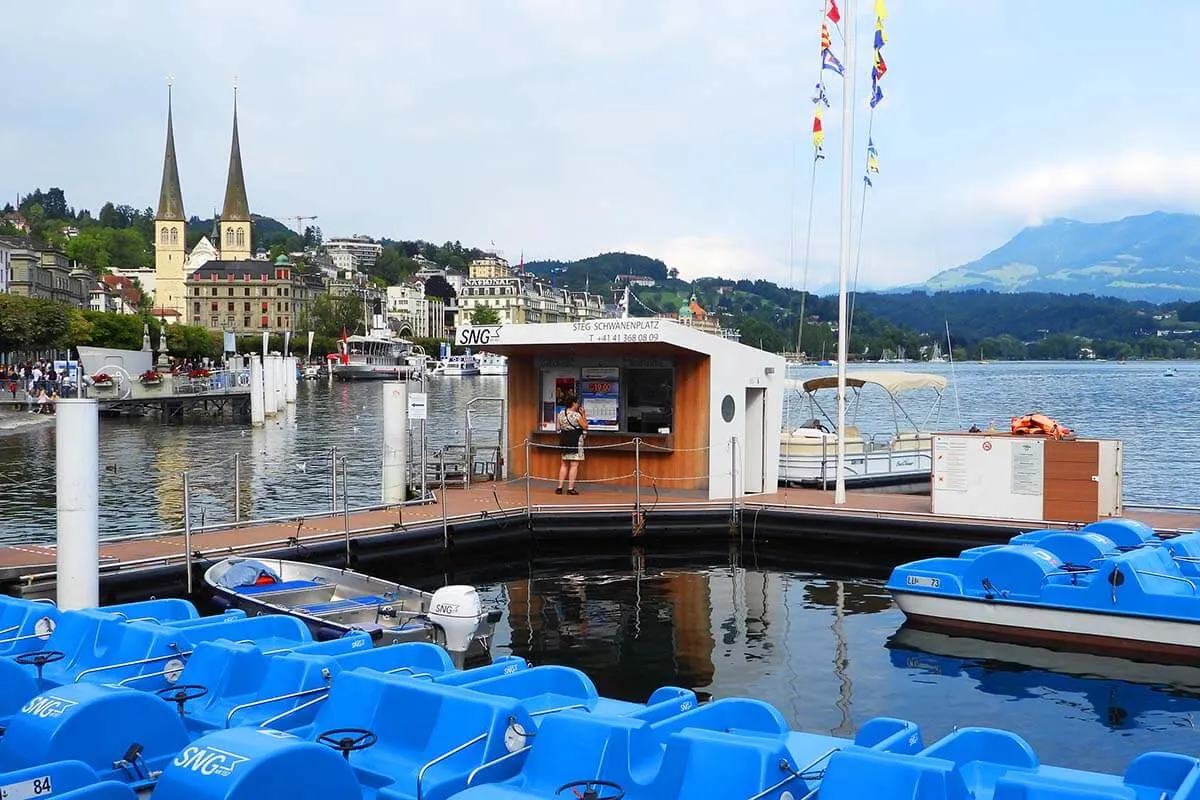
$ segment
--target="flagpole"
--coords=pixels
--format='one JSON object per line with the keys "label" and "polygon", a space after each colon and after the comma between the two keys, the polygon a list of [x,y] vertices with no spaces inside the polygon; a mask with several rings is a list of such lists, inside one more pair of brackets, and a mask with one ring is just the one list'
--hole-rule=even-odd
{"label": "flagpole", "polygon": [[843,108],[839,233],[839,284],[837,370],[838,391],[837,396],[837,428],[835,505],[845,505],[846,405],[846,365],[848,353],[847,296],[847,277],[850,259],[851,185],[855,73],[854,58],[854,0],[842,0],[842,15],[844,22],[844,83],[842,100]]}

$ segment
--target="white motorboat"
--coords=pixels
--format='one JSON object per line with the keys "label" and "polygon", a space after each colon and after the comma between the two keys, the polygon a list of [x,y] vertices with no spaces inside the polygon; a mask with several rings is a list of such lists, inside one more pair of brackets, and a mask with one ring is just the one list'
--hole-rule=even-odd
{"label": "white motorboat", "polygon": [[500,611],[484,609],[473,586],[445,586],[432,594],[337,567],[275,559],[252,559],[231,556],[208,568],[204,578],[220,605],[239,608],[249,613],[282,613],[301,619],[317,638],[337,638],[354,629],[369,632],[376,647],[415,640],[443,645],[460,668],[467,662],[490,661],[490,640]]}
{"label": "white motorboat", "polygon": [[455,376],[471,376],[478,375],[480,371],[474,356],[458,355],[452,355],[437,362],[430,371],[430,375]]}
{"label": "white motorboat", "polygon": [[498,376],[507,375],[508,371],[507,356],[491,353],[483,352],[476,354],[475,357],[480,375],[489,375]]}
{"label": "white motorboat", "polygon": [[[932,436],[918,425],[899,402],[900,394],[932,389],[936,398],[927,418],[935,418],[940,408],[941,394],[948,384],[946,377],[930,374],[893,371],[867,371],[846,375],[846,386],[852,397],[856,418],[864,386],[880,387],[892,403],[895,428],[892,433],[863,435],[856,425],[847,425],[845,431],[846,486],[858,489],[878,489],[896,492],[918,493],[929,491],[932,462]],[[837,376],[824,376],[799,382],[789,381],[809,410],[809,419],[802,426],[781,433],[780,466],[780,483],[826,488],[835,482],[838,436],[835,423],[818,403],[817,392],[837,388]],[[911,424],[909,430],[901,427],[901,418]]]}

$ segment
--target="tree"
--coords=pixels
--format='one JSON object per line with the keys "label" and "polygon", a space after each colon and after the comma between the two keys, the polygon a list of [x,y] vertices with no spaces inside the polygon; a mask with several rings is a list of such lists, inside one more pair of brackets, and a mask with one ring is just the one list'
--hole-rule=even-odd
{"label": "tree", "polygon": [[315,225],[305,226],[303,237],[303,243],[305,248],[315,247],[321,245],[323,241],[323,237],[320,227]]}
{"label": "tree", "polygon": [[348,295],[336,297],[324,293],[312,303],[306,320],[307,328],[315,331],[318,335],[333,338],[340,338],[344,329],[347,333],[353,333],[364,324],[364,305],[361,297],[356,295]]}
{"label": "tree", "polygon": [[476,326],[492,326],[500,324],[501,318],[499,312],[495,308],[488,306],[476,306],[472,311],[470,317],[470,324]]}
{"label": "tree", "polygon": [[173,356],[191,359],[208,357],[212,358],[219,355],[220,347],[219,343],[215,343],[208,330],[201,326],[191,325],[171,325],[166,328],[167,334],[167,350]]}
{"label": "tree", "polygon": [[446,305],[450,305],[457,298],[457,294],[453,287],[441,275],[432,275],[425,283],[425,294],[429,297],[437,297],[442,299]]}

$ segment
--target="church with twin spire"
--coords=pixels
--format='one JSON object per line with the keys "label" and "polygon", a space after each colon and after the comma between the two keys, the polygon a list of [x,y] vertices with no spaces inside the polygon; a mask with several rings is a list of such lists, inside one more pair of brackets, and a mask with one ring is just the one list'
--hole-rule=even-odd
{"label": "church with twin spire", "polygon": [[186,246],[187,219],[184,208],[174,136],[172,100],[169,92],[166,145],[159,199],[154,223],[155,275],[153,314],[165,321],[201,326],[211,331],[237,334],[280,333],[296,330],[314,296],[322,290],[319,279],[312,283],[282,254],[274,262],[253,255],[253,225],[246,193],[240,144],[235,89],[232,139],[224,201],[211,238],[205,236],[189,251]]}
{"label": "church with twin spire", "polygon": [[186,249],[187,218],[185,214],[174,138],[172,98],[169,91],[166,143],[162,179],[154,226],[155,234],[155,315],[183,321],[186,317],[187,296],[185,282],[198,268],[211,261],[235,262],[252,260],[252,223],[244,180],[238,128],[236,92],[235,88],[232,140],[224,202],[215,233],[216,243],[204,237],[190,253]]}

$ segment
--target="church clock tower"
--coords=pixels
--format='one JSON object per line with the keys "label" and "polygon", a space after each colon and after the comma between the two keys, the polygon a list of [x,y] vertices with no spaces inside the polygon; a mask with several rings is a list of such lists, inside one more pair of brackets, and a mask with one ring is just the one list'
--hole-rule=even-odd
{"label": "church clock tower", "polygon": [[224,203],[219,222],[219,239],[216,243],[223,261],[248,260],[252,255],[251,243],[252,226],[244,180],[238,130],[236,92],[235,88],[232,144]]}
{"label": "church clock tower", "polygon": [[160,194],[154,225],[155,271],[154,308],[164,310],[170,309],[184,314],[186,301],[184,279],[186,223],[175,149],[170,86],[168,84],[168,113],[166,146]]}

